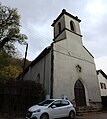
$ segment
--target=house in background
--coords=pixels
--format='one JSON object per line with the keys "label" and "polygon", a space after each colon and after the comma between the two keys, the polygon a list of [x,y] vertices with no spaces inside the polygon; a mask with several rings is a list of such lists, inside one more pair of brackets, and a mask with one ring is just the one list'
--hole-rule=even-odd
{"label": "house in background", "polygon": [[107,75],[100,69],[101,70],[97,70],[98,79],[99,83],[100,90],[101,92],[101,96],[107,96]]}
{"label": "house in background", "polygon": [[107,108],[107,75],[100,69],[101,70],[97,70],[98,79],[99,83],[100,91],[101,91],[101,95],[102,103],[104,108]]}
{"label": "house in background", "polygon": [[42,84],[44,90],[46,95],[51,98],[60,98],[64,96],[66,96],[70,101],[74,101],[75,105],[78,107],[91,107],[95,108],[99,110],[102,106],[101,101],[100,90],[98,81],[97,76],[96,69],[94,61],[94,57],[92,55],[83,45],[82,41],[82,37],[80,29],[80,24],[81,20],[76,16],[76,17],[67,12],[65,11],[67,10],[62,10],[61,14],[54,21],[52,25],[54,29],[54,38],[52,43],[48,48],[47,46],[33,62],[25,69],[23,77],[24,80],[33,80]]}

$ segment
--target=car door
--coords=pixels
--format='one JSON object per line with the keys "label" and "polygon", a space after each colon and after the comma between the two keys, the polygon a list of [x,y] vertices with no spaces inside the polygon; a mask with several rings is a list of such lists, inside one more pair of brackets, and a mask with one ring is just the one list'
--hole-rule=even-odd
{"label": "car door", "polygon": [[54,102],[50,107],[49,112],[52,118],[58,118],[62,117],[62,113],[61,100],[58,100]]}
{"label": "car door", "polygon": [[68,116],[71,108],[70,103],[66,100],[62,100],[61,103],[62,107],[61,105],[62,109],[62,117],[64,117]]}

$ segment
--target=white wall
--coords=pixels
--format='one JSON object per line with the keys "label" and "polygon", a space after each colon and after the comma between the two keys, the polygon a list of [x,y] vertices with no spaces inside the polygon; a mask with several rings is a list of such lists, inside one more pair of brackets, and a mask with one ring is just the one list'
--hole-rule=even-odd
{"label": "white wall", "polygon": [[[67,95],[69,99],[73,100],[74,98],[74,86],[75,82],[80,78],[85,87],[87,91],[87,94],[85,95],[89,96],[85,98],[87,98],[87,104],[89,101],[88,99],[92,99],[90,100],[99,102],[101,101],[99,95],[100,97],[99,87],[97,77],[95,66],[94,61],[93,63],[93,58],[89,60],[89,56],[88,58],[87,55],[91,56],[83,49],[85,48],[82,47],[78,49],[78,54],[72,53],[65,50],[65,49],[67,49],[62,46],[63,48],[60,47],[60,43],[58,41],[58,43],[53,46],[55,46],[54,49],[54,91],[55,97],[61,97],[62,94]],[[82,67],[81,74],[80,72],[78,73],[75,66],[80,65],[81,69]],[[83,55],[80,55],[82,51]]]}
{"label": "white wall", "polygon": [[32,80],[36,82],[37,80],[38,72],[40,75],[40,82],[43,86],[45,89],[45,91],[46,95],[50,95],[50,90],[51,86],[50,88],[51,84],[50,85],[51,81],[50,83],[51,80],[51,51],[39,61],[31,67],[30,65],[28,72],[25,74],[23,79],[26,80]]}
{"label": "white wall", "polygon": [[[107,80],[99,71],[98,77],[99,85],[101,93],[101,96],[107,96]],[[106,89],[103,88],[102,90],[101,87],[100,83],[102,83],[106,85]]]}

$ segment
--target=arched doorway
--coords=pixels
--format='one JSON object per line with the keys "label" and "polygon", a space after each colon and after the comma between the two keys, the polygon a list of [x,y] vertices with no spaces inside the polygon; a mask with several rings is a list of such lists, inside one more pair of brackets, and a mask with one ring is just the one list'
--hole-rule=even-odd
{"label": "arched doorway", "polygon": [[74,87],[75,98],[76,106],[86,106],[86,102],[85,91],[84,86],[80,80],[77,80]]}

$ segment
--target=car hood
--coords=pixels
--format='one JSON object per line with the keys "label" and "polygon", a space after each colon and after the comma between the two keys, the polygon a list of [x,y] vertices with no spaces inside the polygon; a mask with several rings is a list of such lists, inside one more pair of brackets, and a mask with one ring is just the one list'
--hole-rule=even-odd
{"label": "car hood", "polygon": [[31,107],[27,110],[31,111],[35,111],[39,109],[43,109],[42,110],[47,108],[47,106],[43,106],[35,105]]}

